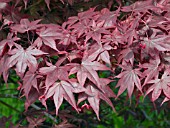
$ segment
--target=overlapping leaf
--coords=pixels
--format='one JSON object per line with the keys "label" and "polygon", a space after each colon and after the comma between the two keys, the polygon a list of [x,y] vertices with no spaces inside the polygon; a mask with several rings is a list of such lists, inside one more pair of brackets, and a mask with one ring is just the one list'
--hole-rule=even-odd
{"label": "overlapping leaf", "polygon": [[74,86],[75,84],[74,85],[68,82],[64,81],[59,81],[61,82],[55,82],[49,89],[46,93],[44,98],[42,99],[42,103],[46,106],[45,100],[49,98],[49,97],[53,97],[56,109],[56,115],[58,114],[58,110],[61,105],[63,101],[64,98],[70,105],[71,105],[78,111],[75,99],[73,93],[74,92],[76,91],[76,93],[79,93],[85,91],[83,88],[77,92],[77,90],[76,88],[81,85],[76,84],[78,85],[76,86]]}
{"label": "overlapping leaf", "polygon": [[128,65],[127,66],[123,65],[121,65],[121,69],[122,67],[124,71],[120,73],[120,74],[115,77],[120,78],[116,86],[116,87],[120,87],[118,92],[117,97],[120,95],[127,89],[128,93],[128,95],[130,98],[134,90],[135,86],[136,86],[139,91],[142,92],[142,88],[140,78],[139,76],[141,76],[141,72],[139,70],[141,69],[133,69],[132,66]]}
{"label": "overlapping leaf", "polygon": [[145,95],[147,95],[152,92],[152,101],[155,101],[160,96],[162,91],[164,92],[162,93],[164,93],[166,97],[170,98],[170,79],[169,72],[165,71],[161,78],[162,79],[157,78],[153,80],[151,80],[147,83],[153,84],[152,83],[154,84],[150,86]]}
{"label": "overlapping leaf", "polygon": [[71,69],[69,74],[73,74],[77,73],[77,77],[78,81],[80,84],[80,85],[84,86],[85,82],[87,78],[95,84],[100,88],[100,84],[101,85],[99,81],[99,77],[96,71],[101,70],[101,71],[104,70],[110,70],[109,68],[102,64],[96,61],[90,62],[92,61],[86,60],[82,60],[82,63],[81,64],[77,64],[74,68]]}
{"label": "overlapping leaf", "polygon": [[15,44],[16,48],[15,48],[9,52],[7,53],[12,56],[10,57],[9,57],[8,61],[8,65],[7,65],[9,68],[14,66],[15,64],[16,66],[16,70],[19,75],[23,75],[28,65],[30,71],[35,71],[37,67],[37,61],[35,57],[33,56],[39,56],[47,54],[47,53],[42,52],[42,51],[35,48],[31,46],[29,47],[25,50],[19,45]]}

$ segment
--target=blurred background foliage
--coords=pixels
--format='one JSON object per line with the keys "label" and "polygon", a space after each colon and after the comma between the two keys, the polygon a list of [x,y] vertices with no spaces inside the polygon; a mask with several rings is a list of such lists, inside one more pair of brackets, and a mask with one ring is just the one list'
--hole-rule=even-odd
{"label": "blurred background foliage", "polygon": [[[98,121],[96,116],[90,108],[89,110],[85,109],[81,112],[79,114],[70,107],[66,101],[60,108],[59,116],[55,117],[55,106],[53,102],[49,100],[48,105],[49,107],[48,114],[45,110],[41,103],[37,101],[25,113],[24,104],[24,98],[17,89],[19,85],[18,84],[19,79],[16,75],[12,70],[9,77],[8,84],[6,86],[1,76],[0,81],[0,128],[19,128],[17,127],[25,128],[29,127],[31,128],[35,127],[42,128],[56,127],[57,128],[72,128],[76,127],[83,128],[170,128],[170,103],[164,103],[161,107],[160,105],[163,98],[158,100],[153,104],[147,96],[143,101],[143,97],[134,95],[132,99],[128,100],[126,92],[122,95],[116,100],[111,99],[116,109],[116,113],[103,101],[101,102],[100,109],[100,121]],[[103,8],[110,8],[110,10],[114,10],[119,4],[114,0],[89,0],[89,2],[84,2],[81,0],[79,2],[75,2],[72,5],[68,3],[63,4],[57,0],[51,0],[50,5],[51,11],[49,11],[44,1],[45,0],[29,0],[27,9],[21,11],[21,13],[30,15],[32,19],[42,19],[42,23],[54,23],[61,24],[68,19],[68,17],[75,15],[79,12],[85,11],[90,7],[96,7],[97,10],[101,10]],[[132,4],[136,0],[122,0],[122,5],[128,5]],[[99,72],[99,77],[104,78],[110,75],[110,72]],[[117,80],[116,80],[109,85],[114,88]],[[20,6],[24,4],[21,0]],[[2,38],[3,34],[1,34],[0,38]]]}

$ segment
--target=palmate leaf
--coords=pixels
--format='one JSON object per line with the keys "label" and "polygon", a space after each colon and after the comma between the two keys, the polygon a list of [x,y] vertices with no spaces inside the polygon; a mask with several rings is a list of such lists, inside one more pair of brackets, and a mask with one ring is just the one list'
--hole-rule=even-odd
{"label": "palmate leaf", "polygon": [[130,6],[126,6],[122,7],[122,9],[121,10],[125,12],[132,12],[137,13],[142,12],[146,12],[150,9],[157,9],[154,5],[152,0],[148,0],[146,1],[138,1],[131,5]]}
{"label": "palmate leaf", "polygon": [[31,22],[27,19],[21,19],[20,24],[15,25],[11,27],[12,30],[20,33],[24,33],[30,31],[30,30],[34,30],[39,26],[37,24],[42,20],[36,20]]}
{"label": "palmate leaf", "polygon": [[149,63],[145,63],[140,66],[140,67],[145,69],[146,70],[142,73],[144,77],[145,76],[146,76],[143,86],[146,84],[147,84],[147,82],[151,80],[153,78],[158,76],[160,68],[159,66],[160,62],[160,58],[156,57],[154,60],[150,60],[150,62]]}
{"label": "palmate leaf", "polygon": [[[40,98],[41,101],[43,105],[47,108],[46,104],[46,100],[52,96],[53,96],[54,101],[56,109],[56,115],[58,114],[58,110],[61,105],[63,101],[64,98],[70,105],[71,105],[78,111],[75,99],[73,93],[79,93],[85,91],[85,89],[83,87],[79,88],[80,85],[77,83],[72,83],[65,81],[61,81],[59,82],[55,82],[48,90],[43,97],[44,98]],[[78,88],[80,89],[77,89]]]}
{"label": "palmate leaf", "polygon": [[[101,85],[99,81],[99,77],[96,71],[101,70],[101,71],[105,70],[109,70],[111,69],[102,64],[96,61],[93,61],[93,62],[87,59],[86,60],[82,60],[82,63],[80,64],[75,64],[75,66],[71,69],[69,74],[71,74],[69,75],[77,73],[77,79],[80,84],[80,85],[84,86],[85,82],[87,78],[95,84],[100,88],[100,84]],[[70,65],[72,65],[71,63]]]}
{"label": "palmate leaf", "polygon": [[[110,82],[106,82],[108,80],[104,80],[104,81],[106,81],[102,83],[102,87],[104,92],[101,91],[94,86],[94,84],[86,84],[86,89],[88,89],[84,92],[86,93],[83,93],[79,94],[78,100],[78,104],[83,101],[87,99],[90,104],[90,105],[96,114],[98,119],[99,120],[100,120],[99,117],[99,107],[100,101],[101,99],[108,103],[112,108],[114,110],[115,110],[113,105],[110,99],[108,98],[111,97],[115,97],[114,93],[111,90],[110,92],[110,88],[106,85],[105,84]],[[101,82],[103,79],[100,79]]]}
{"label": "palmate leaf", "polygon": [[8,33],[7,39],[2,40],[0,43],[0,56],[4,55],[2,54],[6,52],[7,52],[6,47],[9,46],[10,50],[15,43],[15,41],[19,41],[17,40],[21,39],[15,36],[13,38],[13,34],[11,32],[9,35]]}
{"label": "palmate leaf", "polygon": [[153,83],[146,92],[145,96],[152,92],[152,101],[155,101],[160,96],[162,91],[164,92],[162,93],[164,93],[166,97],[170,98],[170,77],[169,72],[165,71],[161,78],[162,79],[155,78],[157,79],[151,80],[147,83],[151,84]]}
{"label": "palmate leaf", "polygon": [[10,58],[9,56],[7,67],[10,68],[14,66],[15,64],[16,66],[16,70],[17,74],[22,76],[24,73],[28,65],[30,71],[35,71],[37,68],[37,61],[35,57],[33,56],[39,56],[47,54],[42,51],[35,48],[31,46],[29,47],[25,50],[24,51],[23,47],[17,44],[15,44],[16,48],[11,50],[11,51],[7,53],[12,56]]}
{"label": "palmate leaf", "polygon": [[92,45],[90,50],[88,52],[89,56],[88,57],[89,60],[95,60],[97,57],[98,59],[97,60],[102,60],[108,64],[111,65],[110,58],[108,51],[112,49],[114,49],[107,43],[103,44],[103,43],[99,44],[96,44]]}
{"label": "palmate leaf", "polygon": [[170,45],[169,40],[170,42],[170,36],[168,35],[156,35],[161,31],[159,31],[155,29],[151,30],[153,31],[153,35],[152,33],[151,37],[141,37],[141,44],[145,46],[145,48],[143,49],[147,54],[151,54],[152,52],[149,51],[154,51],[156,49],[159,51],[170,51]]}
{"label": "palmate leaf", "polygon": [[42,75],[46,75],[45,86],[46,84],[46,90],[45,92],[48,90],[51,85],[55,83],[55,81],[60,80],[68,80],[68,70],[71,68],[68,66],[60,66],[66,58],[64,57],[62,58],[61,58],[57,61],[55,65],[50,64],[52,63],[47,63],[49,67],[43,67],[39,69],[39,71]]}
{"label": "palmate leaf", "polygon": [[137,88],[142,94],[142,90],[140,78],[141,77],[138,77],[142,75],[140,71],[139,70],[141,69],[133,69],[131,65],[126,65],[128,66],[123,65],[119,65],[124,71],[120,73],[120,74],[116,76],[116,78],[120,78],[116,86],[116,87],[120,87],[118,92],[117,97],[120,95],[127,89],[129,98],[131,98],[131,96],[134,90],[135,84]]}
{"label": "palmate leaf", "polygon": [[41,76],[36,74],[35,72],[27,71],[23,79],[23,87],[22,85],[21,90],[24,90],[24,93],[27,99],[28,99],[28,96],[30,92],[31,88],[35,88],[37,91],[38,93],[39,91],[39,89],[37,79],[43,77]]}
{"label": "palmate leaf", "polygon": [[55,41],[57,36],[58,36],[62,35],[58,33],[60,32],[57,32],[57,30],[60,31],[60,27],[58,25],[54,25],[56,26],[54,26],[52,27],[54,28],[50,27],[45,28],[47,27],[42,27],[38,32],[37,30],[37,34],[40,36],[35,40],[34,45],[35,45],[39,47],[40,47],[44,44],[43,43],[47,46],[48,46],[53,49],[58,51],[58,49],[56,47],[56,43]]}
{"label": "palmate leaf", "polygon": [[102,35],[103,34],[109,34],[109,32],[110,31],[106,30],[107,29],[103,27],[104,21],[102,21],[98,23],[97,23],[93,20],[89,23],[91,27],[91,29],[88,33],[87,31],[86,38],[85,42],[86,42],[91,38],[96,41],[98,42],[96,43],[100,43]]}

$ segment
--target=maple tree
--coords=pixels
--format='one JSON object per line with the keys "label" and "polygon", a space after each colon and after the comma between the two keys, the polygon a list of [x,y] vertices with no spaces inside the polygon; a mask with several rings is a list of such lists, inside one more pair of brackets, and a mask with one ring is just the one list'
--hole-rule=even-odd
{"label": "maple tree", "polygon": [[[28,0],[16,0],[16,4],[10,0],[0,0],[0,9],[1,31],[6,31],[7,34],[1,39],[0,46],[0,73],[7,84],[9,73],[13,69],[20,78],[20,84],[18,89],[21,91],[22,95],[26,97],[25,105],[26,109],[38,99],[48,109],[46,103],[49,98],[52,98],[55,104],[57,114],[60,107],[64,99],[78,112],[80,111],[80,104],[86,102],[82,107],[92,108],[99,119],[99,107],[101,99],[107,102],[114,111],[114,105],[110,99],[111,98],[117,99],[126,89],[130,99],[135,91],[140,95],[150,95],[153,102],[163,95],[164,98],[163,103],[170,100],[170,58],[170,0],[156,0],[138,1],[128,6],[122,6],[121,1],[116,1],[120,4],[113,12],[107,8],[99,10],[95,7],[89,9],[78,13],[77,16],[71,16],[61,24],[57,23],[43,23],[43,19],[38,19],[18,13],[23,9],[27,9],[28,5],[30,4]],[[111,75],[104,78],[100,77],[99,72],[109,71]],[[60,0],[64,5],[67,1],[72,6],[76,0]],[[117,84],[113,91],[109,85],[110,83],[117,80]],[[50,6],[53,0],[44,0],[50,12]],[[118,94],[113,93],[119,86]],[[24,1],[24,7],[19,5]]]}

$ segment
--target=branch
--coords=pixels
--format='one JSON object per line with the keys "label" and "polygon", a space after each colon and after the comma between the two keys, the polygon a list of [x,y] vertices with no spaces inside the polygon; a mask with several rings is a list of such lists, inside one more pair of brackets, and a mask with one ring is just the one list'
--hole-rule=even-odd
{"label": "branch", "polygon": [[[58,121],[54,118],[56,117],[54,117],[48,113],[47,112],[43,112],[45,116],[51,119],[52,120],[56,123],[58,123]],[[40,110],[42,109],[38,106],[34,104],[31,104],[31,107],[35,108],[36,110]]]}

